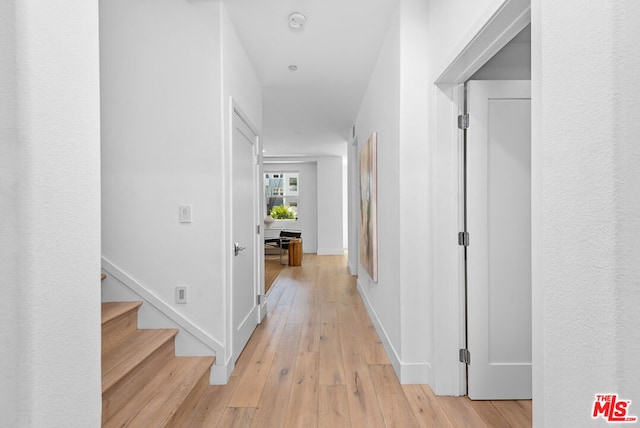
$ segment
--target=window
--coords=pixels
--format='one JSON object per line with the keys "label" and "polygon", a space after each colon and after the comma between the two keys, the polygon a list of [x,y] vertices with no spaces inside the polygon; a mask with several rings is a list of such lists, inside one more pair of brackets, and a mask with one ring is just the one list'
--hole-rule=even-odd
{"label": "window", "polygon": [[266,215],[270,215],[277,220],[298,220],[299,172],[267,172],[265,175],[265,189]]}

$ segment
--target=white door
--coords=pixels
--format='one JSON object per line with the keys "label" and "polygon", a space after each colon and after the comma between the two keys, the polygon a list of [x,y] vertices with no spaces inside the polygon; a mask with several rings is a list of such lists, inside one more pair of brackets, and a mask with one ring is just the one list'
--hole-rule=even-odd
{"label": "white door", "polygon": [[469,81],[467,89],[467,102],[470,126],[467,130],[467,230],[469,234],[469,244],[467,248],[467,341],[470,357],[468,368],[468,394],[471,399],[530,399],[532,395],[531,292],[531,97],[530,81]]}
{"label": "white door", "polygon": [[233,336],[232,340],[233,360],[237,359],[258,323],[257,286],[256,224],[257,192],[256,186],[257,180],[256,150],[258,138],[250,125],[234,110],[233,121],[232,148],[232,259],[232,304]]}

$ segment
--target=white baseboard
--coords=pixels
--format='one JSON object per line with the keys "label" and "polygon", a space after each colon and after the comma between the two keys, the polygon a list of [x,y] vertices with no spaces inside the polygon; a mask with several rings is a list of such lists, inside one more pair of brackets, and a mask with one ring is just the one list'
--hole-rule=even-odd
{"label": "white baseboard", "polygon": [[430,364],[426,363],[401,363],[401,372],[399,379],[401,384],[425,384],[432,385],[431,380],[432,368]]}
{"label": "white baseboard", "polygon": [[380,321],[367,296],[363,289],[360,278],[357,279],[357,287],[369,315],[380,338],[393,367],[399,379],[400,379],[401,367],[401,361],[386,332]]}
{"label": "white baseboard", "polygon": [[348,267],[349,271],[352,276],[357,276],[358,273],[357,266],[355,268],[353,265],[349,260],[348,262]]}
{"label": "white baseboard", "polygon": [[344,255],[344,250],[343,248],[337,249],[320,249],[320,247],[317,251],[317,255]]}
{"label": "white baseboard", "polygon": [[259,310],[258,315],[259,320],[258,323],[262,323],[262,322],[266,316],[268,311],[267,304],[265,296],[263,296],[261,303],[259,306]]}
{"label": "white baseboard", "polygon": [[230,361],[225,364],[219,364],[216,360],[216,364],[211,367],[210,374],[210,385],[226,385],[236,365]]}
{"label": "white baseboard", "polygon": [[390,340],[383,326],[362,286],[360,279],[358,278],[357,283],[357,287],[364,304],[378,334],[401,384],[430,384],[431,380],[431,365],[427,363],[408,363],[402,362]]}
{"label": "white baseboard", "polygon": [[102,270],[107,274],[107,278],[103,284],[103,295],[104,301],[130,300],[142,300],[144,303],[139,311],[139,323],[144,328],[161,328],[174,327],[180,330],[176,338],[176,356],[216,356],[216,362],[211,370],[211,379],[225,379],[224,384],[228,379],[226,372],[230,370],[223,362],[223,358],[217,358],[225,355],[225,347],[194,323],[178,312],[152,292],[104,257],[102,257]]}

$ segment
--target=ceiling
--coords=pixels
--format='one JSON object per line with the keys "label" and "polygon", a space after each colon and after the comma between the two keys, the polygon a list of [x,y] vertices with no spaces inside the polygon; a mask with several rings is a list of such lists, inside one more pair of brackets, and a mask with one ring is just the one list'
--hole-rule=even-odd
{"label": "ceiling", "polygon": [[[263,136],[265,156],[346,155],[346,144],[398,0],[224,0],[232,21],[263,86]],[[307,17],[306,26],[302,31],[289,28],[288,17],[291,12],[301,12]],[[293,64],[299,68],[292,73],[287,67]]]}

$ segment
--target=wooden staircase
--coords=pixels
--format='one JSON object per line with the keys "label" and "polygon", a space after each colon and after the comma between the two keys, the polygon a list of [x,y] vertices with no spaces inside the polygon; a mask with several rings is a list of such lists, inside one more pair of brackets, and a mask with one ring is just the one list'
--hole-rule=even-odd
{"label": "wooden staircase", "polygon": [[143,302],[111,302],[102,304],[102,427],[180,427],[208,385],[210,367],[215,362],[215,357],[176,357],[174,339],[179,330],[173,329],[141,330],[137,328],[138,309]]}

